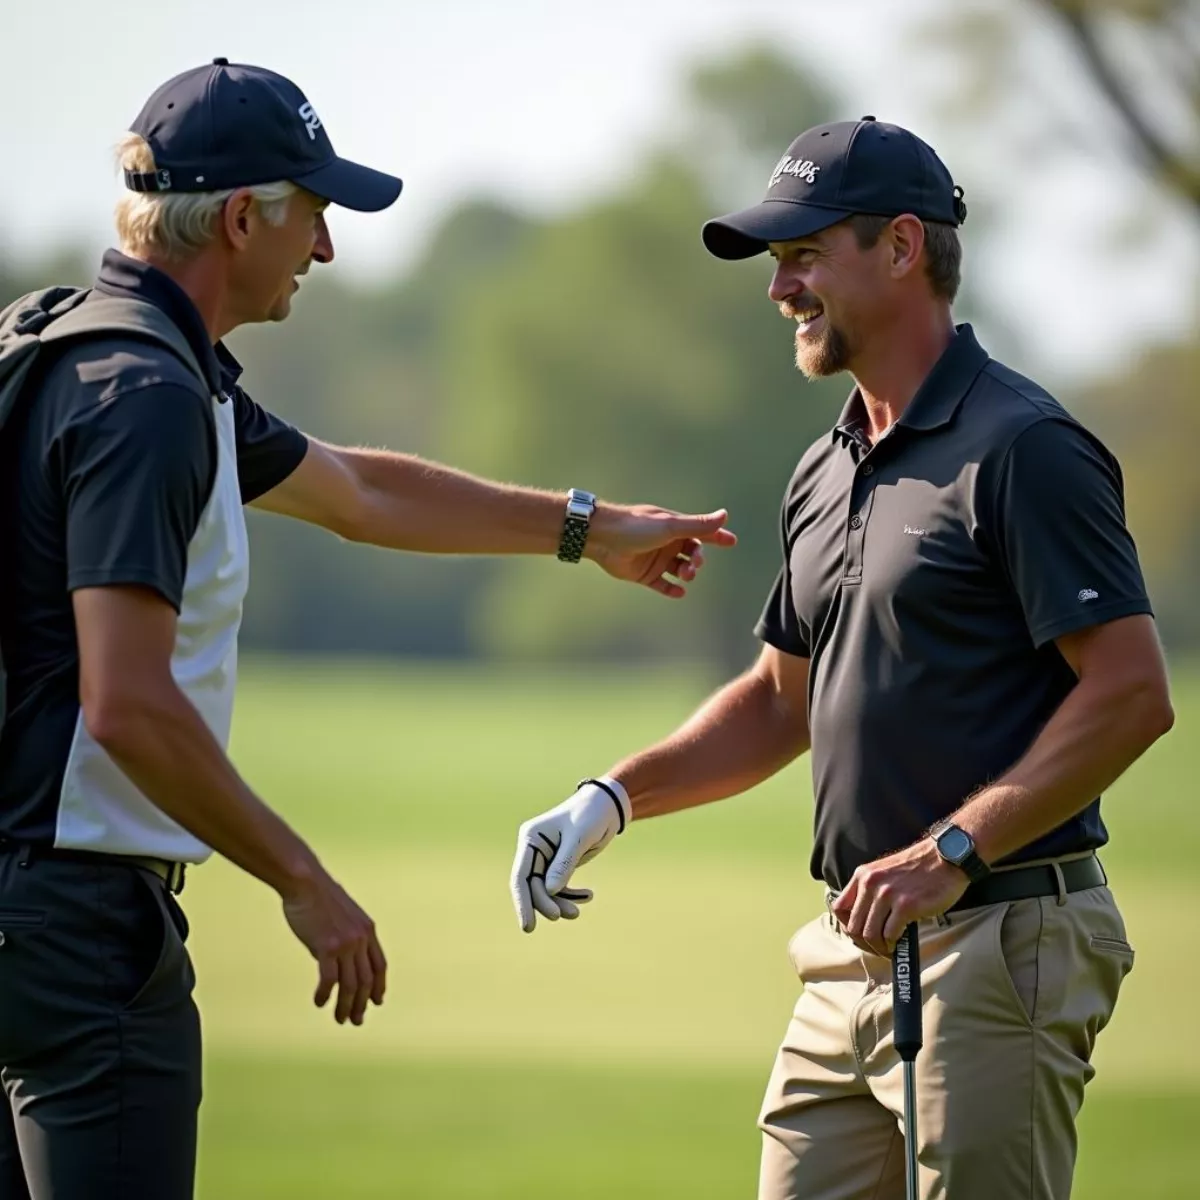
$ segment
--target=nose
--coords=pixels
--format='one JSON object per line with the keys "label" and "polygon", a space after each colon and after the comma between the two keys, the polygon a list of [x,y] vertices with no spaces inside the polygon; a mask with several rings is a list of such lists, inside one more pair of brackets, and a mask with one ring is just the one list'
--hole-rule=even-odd
{"label": "nose", "polygon": [[313,250],[312,257],[316,262],[325,264],[330,263],[334,260],[335,254],[333,244],[324,212],[318,215],[316,234]]}
{"label": "nose", "polygon": [[793,268],[787,262],[778,262],[769,285],[768,292],[769,298],[777,304],[801,291],[801,285]]}

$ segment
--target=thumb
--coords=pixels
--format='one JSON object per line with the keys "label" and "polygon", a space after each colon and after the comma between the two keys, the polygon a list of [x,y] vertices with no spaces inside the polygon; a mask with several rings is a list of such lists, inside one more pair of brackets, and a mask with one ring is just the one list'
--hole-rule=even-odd
{"label": "thumb", "polygon": [[575,840],[569,843],[564,842],[556,854],[546,873],[546,889],[553,896],[566,885],[577,865],[581,844]]}
{"label": "thumb", "polygon": [[858,885],[858,877],[855,873],[845,888],[830,906],[833,915],[843,924],[848,919],[856,898]]}
{"label": "thumb", "polygon": [[707,514],[689,515],[680,514],[674,518],[674,534],[679,537],[689,537],[706,543],[725,546],[731,546],[737,543],[737,536],[725,527],[728,520],[728,510],[722,509]]}

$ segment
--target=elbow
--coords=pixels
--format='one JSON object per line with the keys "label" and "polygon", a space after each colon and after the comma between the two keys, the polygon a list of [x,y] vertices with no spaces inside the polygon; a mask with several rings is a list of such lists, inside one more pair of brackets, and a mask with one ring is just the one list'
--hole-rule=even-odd
{"label": "elbow", "polygon": [[329,530],[342,540],[349,543],[364,544],[371,542],[372,515],[374,511],[373,497],[369,489],[361,485],[354,488],[352,493],[344,498],[331,514],[331,518],[328,523]]}
{"label": "elbow", "polygon": [[84,695],[82,703],[83,724],[90,737],[115,761],[135,755],[139,746],[143,744],[158,711],[161,719],[161,706],[145,698],[124,690],[107,690],[98,694]]}
{"label": "elbow", "polygon": [[1154,741],[1170,732],[1175,722],[1175,713],[1169,695],[1164,693],[1161,697],[1154,712]]}
{"label": "elbow", "polygon": [[806,702],[797,702],[796,698],[788,695],[783,690],[771,689],[768,698],[769,711],[772,724],[780,733],[789,748],[798,755],[808,747],[810,737]]}
{"label": "elbow", "polygon": [[1174,727],[1175,715],[1169,691],[1164,680],[1147,681],[1129,694],[1126,701],[1127,720],[1143,751],[1149,748]]}
{"label": "elbow", "polygon": [[121,757],[121,750],[131,739],[131,729],[136,723],[131,714],[130,707],[115,697],[95,698],[90,703],[85,701],[82,708],[84,728],[93,741],[113,757]]}

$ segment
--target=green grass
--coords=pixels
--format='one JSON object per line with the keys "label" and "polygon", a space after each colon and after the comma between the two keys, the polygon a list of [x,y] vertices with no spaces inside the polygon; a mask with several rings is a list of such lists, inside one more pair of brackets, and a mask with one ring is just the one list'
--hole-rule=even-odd
{"label": "green grass", "polygon": [[[517,824],[568,794],[577,778],[666,732],[704,698],[711,684],[698,674],[538,673],[258,664],[245,672],[235,724],[234,757],[252,784],[296,825],[379,924],[391,964],[388,1002],[361,1029],[341,1028],[311,1005],[313,963],[289,935],[271,893],[218,860],[193,873],[186,893],[209,1055],[199,1200],[335,1194],[342,1200],[370,1197],[740,1197],[753,1195],[757,1160],[755,1116],[765,1076],[797,991],[783,948],[792,930],[815,913],[820,891],[808,876],[810,797],[805,761],[743,798],[642,826],[582,872],[598,896],[579,921],[520,934],[508,903],[507,878]],[[1115,843],[1104,858],[1139,955],[1112,1025],[1101,1037],[1084,1115],[1077,1198],[1194,1196],[1186,1134],[1200,1117],[1200,1041],[1187,1035],[1200,973],[1180,920],[1198,908],[1200,827],[1191,785],[1200,757],[1186,730],[1200,710],[1200,675],[1176,682],[1177,728],[1114,789],[1104,808]]]}
{"label": "green grass", "polygon": [[[752,1120],[761,1095],[761,1074],[750,1070],[650,1069],[638,1065],[532,1066],[521,1062],[355,1065],[221,1055],[210,1066],[200,1182],[202,1196],[280,1200],[320,1196],[391,1200],[398,1197],[445,1200],[526,1200],[543,1197],[606,1200],[622,1197],[753,1198],[759,1141]],[[1074,1195],[1082,1200],[1185,1200],[1196,1195],[1189,1141],[1200,1119],[1200,1094],[1160,1095],[1109,1089],[1089,1095],[1081,1120],[1083,1150]]]}

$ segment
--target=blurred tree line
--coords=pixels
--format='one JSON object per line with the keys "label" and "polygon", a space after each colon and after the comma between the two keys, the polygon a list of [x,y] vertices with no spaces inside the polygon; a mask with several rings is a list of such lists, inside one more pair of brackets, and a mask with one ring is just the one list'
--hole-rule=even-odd
{"label": "blurred tree line", "polygon": [[[710,216],[760,198],[773,162],[799,130],[847,111],[794,63],[760,47],[696,68],[687,81],[678,129],[645,162],[634,182],[561,216],[535,217],[479,196],[451,210],[412,270],[380,287],[348,286],[337,270],[314,272],[286,324],[236,333],[230,340],[256,398],[320,439],[411,451],[493,477],[550,488],[587,487],[610,499],[698,510],[727,506],[741,545],[711,556],[702,579],[682,603],[617,584],[589,565],[567,567],[550,559],[461,559],[399,554],[342,544],[323,532],[252,512],[253,564],[243,646],[285,652],[630,659],[684,657],[740,669],[756,651],[750,632],[779,563],[778,509],[783,490],[802,449],[832,423],[850,386],[845,378],[806,384],[793,367],[791,334],[765,298],[770,260],[720,263],[702,250],[699,227]],[[1189,431],[1200,427],[1195,399],[1200,337],[1184,344],[1150,347],[1125,378],[1063,400],[1103,429],[1127,469],[1130,514],[1168,637],[1177,644],[1200,641],[1200,622],[1190,598],[1200,581],[1200,542],[1190,531],[1200,509],[1200,475],[1188,469]],[[30,287],[90,278],[95,265],[68,257],[19,274],[0,257],[0,304]],[[987,235],[987,215],[972,208],[960,319],[988,325],[988,315],[970,279],[972,248]],[[959,26],[954,51],[969,62],[980,57],[979,21],[988,21],[988,4],[977,4]],[[1001,357],[1012,351],[997,320],[987,346]]]}

